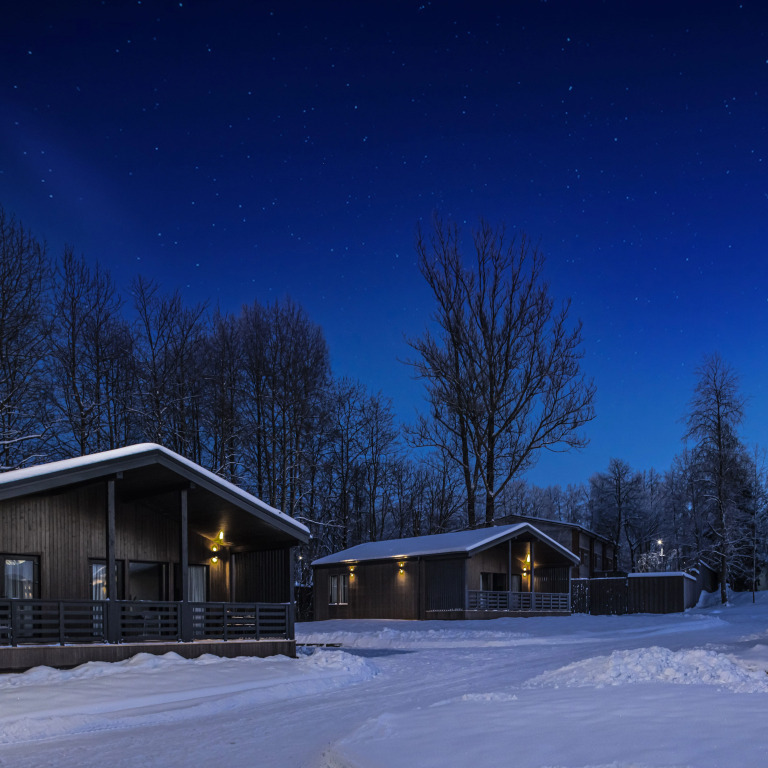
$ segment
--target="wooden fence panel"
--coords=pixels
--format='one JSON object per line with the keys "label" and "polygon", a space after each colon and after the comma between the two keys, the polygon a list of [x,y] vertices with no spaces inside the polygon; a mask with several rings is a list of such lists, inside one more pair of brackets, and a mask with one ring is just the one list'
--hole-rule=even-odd
{"label": "wooden fence panel", "polygon": [[573,613],[584,613],[588,614],[590,611],[590,579],[574,579],[571,583],[571,609]]}

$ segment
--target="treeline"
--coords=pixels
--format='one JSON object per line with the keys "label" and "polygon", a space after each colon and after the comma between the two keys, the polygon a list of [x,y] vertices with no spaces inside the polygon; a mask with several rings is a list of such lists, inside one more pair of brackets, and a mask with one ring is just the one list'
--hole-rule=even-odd
{"label": "treeline", "polygon": [[757,446],[748,449],[738,434],[744,419],[745,397],[740,393],[737,373],[716,354],[706,358],[697,370],[697,381],[684,422],[684,447],[663,474],[653,469],[640,471],[618,458],[612,458],[606,470],[593,475],[586,484],[540,488],[518,481],[506,496],[503,505],[513,513],[572,522],[597,531],[612,541],[618,552],[620,568],[627,571],[679,570],[695,565],[701,558],[720,574],[723,599],[727,585],[736,590],[765,588],[768,562],[768,481],[765,452]]}
{"label": "treeline", "polygon": [[358,382],[332,375],[324,332],[290,299],[265,305],[255,301],[233,314],[185,304],[178,292],[164,293],[157,284],[138,276],[124,295],[103,266],[91,265],[68,249],[58,258],[49,259],[46,249],[13,217],[0,210],[0,465],[6,470],[147,441],[159,443],[195,461],[310,526],[314,538],[301,560],[305,566],[313,557],[367,540],[441,532],[461,525],[465,501],[458,489],[456,471],[437,454],[424,452],[417,462],[408,454],[389,399]]}
{"label": "treeline", "polygon": [[524,238],[516,243],[483,222],[473,236],[474,260],[464,259],[458,229],[438,221],[429,239],[420,232],[416,244],[421,270],[436,302],[431,329],[412,341],[412,370],[424,381],[426,409],[414,425],[399,425],[387,396],[332,372],[323,331],[291,300],[245,305],[237,314],[185,303],[178,292],[163,292],[157,284],[138,276],[124,294],[106,269],[76,256],[70,247],[55,259],[17,220],[0,209],[0,469],[7,470],[151,440],[180,453],[308,525],[313,540],[301,553],[302,581],[309,583],[309,563],[315,557],[363,542],[493,524],[508,513],[572,521],[613,540],[624,570],[680,569],[704,557],[732,587],[753,586],[766,561],[766,470],[759,450],[747,451],[739,437],[745,409],[735,373],[716,355],[703,362],[685,423],[686,448],[665,473],[636,470],[617,457],[583,485],[540,489],[521,479],[542,449],[564,450],[587,442],[582,429],[594,416],[595,385],[581,374],[581,327],[568,321],[569,303],[556,306],[542,277],[543,257]]}

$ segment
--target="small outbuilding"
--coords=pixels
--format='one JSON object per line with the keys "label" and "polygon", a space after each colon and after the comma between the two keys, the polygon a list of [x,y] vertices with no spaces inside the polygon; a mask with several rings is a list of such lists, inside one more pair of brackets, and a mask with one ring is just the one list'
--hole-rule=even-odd
{"label": "small outbuilding", "polygon": [[362,544],[313,561],[315,620],[344,618],[431,619],[463,619],[496,618],[500,616],[567,615],[571,612],[571,569],[580,559],[561,544],[528,523]]}

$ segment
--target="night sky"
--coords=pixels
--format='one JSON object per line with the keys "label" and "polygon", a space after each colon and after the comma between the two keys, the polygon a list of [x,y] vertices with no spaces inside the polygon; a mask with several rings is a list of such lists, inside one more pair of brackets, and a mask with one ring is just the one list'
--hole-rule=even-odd
{"label": "night sky", "polygon": [[242,304],[291,297],[326,331],[335,375],[347,375],[392,398],[398,417],[408,421],[421,405],[422,386],[411,379],[406,338],[420,334],[429,321],[432,301],[415,264],[414,233],[419,221],[429,227],[434,211],[461,224],[467,233],[480,217],[533,237],[547,257],[546,273],[555,298],[573,298],[572,313],[584,321],[585,369],[598,386],[597,418],[587,429],[592,444],[580,454],[546,456],[528,477],[538,484],[582,482],[616,455],[638,469],[666,469],[681,446],[682,418],[703,356],[717,351],[738,371],[748,402],[746,442],[765,442],[768,278],[765,253],[768,200],[768,4],[761,2],[588,2],[569,0],[501,2],[205,2],[0,1],[0,201],[59,256],[65,243],[109,267],[122,290],[139,273],[182,295],[236,313]]}

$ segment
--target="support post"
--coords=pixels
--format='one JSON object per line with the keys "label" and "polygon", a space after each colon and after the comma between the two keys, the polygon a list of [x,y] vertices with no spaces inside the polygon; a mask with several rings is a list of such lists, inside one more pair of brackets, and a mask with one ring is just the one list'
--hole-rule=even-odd
{"label": "support post", "polygon": [[294,548],[288,548],[289,590],[290,594],[287,614],[286,619],[286,639],[290,640],[295,638],[295,573]]}
{"label": "support post", "polygon": [[180,492],[180,539],[179,543],[180,565],[180,579],[181,593],[179,639],[183,642],[188,642],[192,640],[192,617],[191,606],[189,602],[189,568],[188,545],[188,488],[182,488]]}
{"label": "support post", "polygon": [[120,607],[118,602],[115,546],[116,548],[116,516],[115,479],[110,477],[107,481],[107,501],[106,562],[107,604],[106,627],[106,639],[108,643],[120,643]]}

